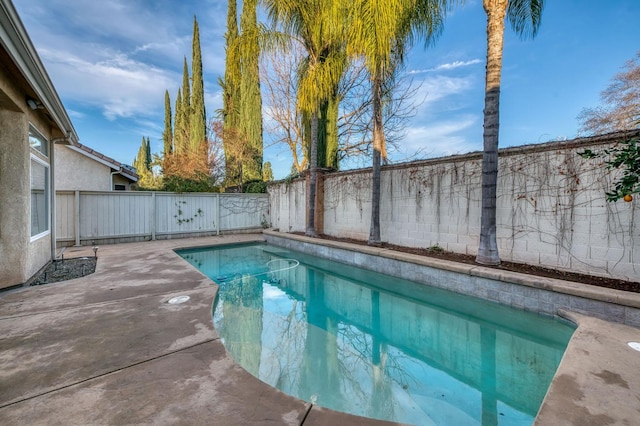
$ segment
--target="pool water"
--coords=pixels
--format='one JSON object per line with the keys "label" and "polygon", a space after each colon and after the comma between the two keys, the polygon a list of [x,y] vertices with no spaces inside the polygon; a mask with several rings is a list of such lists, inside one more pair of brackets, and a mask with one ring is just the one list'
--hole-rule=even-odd
{"label": "pool water", "polygon": [[227,350],[235,360],[253,375],[288,394],[327,408],[372,418],[421,425],[531,425],[533,421],[574,330],[573,326],[566,322],[470,297],[269,245],[259,243],[177,251],[180,255],[221,286],[213,311],[214,324]]}

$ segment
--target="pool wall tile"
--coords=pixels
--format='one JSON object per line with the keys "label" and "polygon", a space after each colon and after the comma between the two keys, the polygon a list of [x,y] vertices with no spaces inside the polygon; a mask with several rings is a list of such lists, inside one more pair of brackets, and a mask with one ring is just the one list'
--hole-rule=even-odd
{"label": "pool wall tile", "polygon": [[[519,283],[506,282],[507,275],[504,271],[462,264],[450,266],[451,270],[423,265],[419,259],[415,263],[399,260],[402,256],[385,249],[364,246],[357,251],[297,240],[270,234],[265,234],[266,241],[273,245],[295,250],[385,274],[391,275],[432,286],[527,310],[556,316],[559,309],[569,310],[607,320],[640,327],[640,311],[638,307],[619,304],[614,294],[600,296],[602,300],[589,299],[575,294],[590,295],[594,291],[574,283],[565,284],[564,292],[554,291],[553,285],[548,279],[534,278],[525,282],[520,278],[516,279]],[[431,264],[439,266],[438,260],[432,260]]]}
{"label": "pool wall tile", "polygon": [[516,308],[520,309],[524,309],[524,297],[519,295],[513,295],[510,299],[511,303],[509,305]]}
{"label": "pool wall tile", "polygon": [[[517,296],[516,296],[511,293],[507,291],[499,291],[498,294],[498,302],[502,304],[510,306],[514,306],[514,302],[516,303],[518,302]],[[516,297],[516,298],[515,302],[514,297]]]}
{"label": "pool wall tile", "polygon": [[604,308],[601,302],[580,297],[575,297],[571,299],[570,309],[584,313],[588,313],[590,312],[599,314],[604,316]]}
{"label": "pool wall tile", "polygon": [[539,312],[542,313],[550,315],[555,315],[558,309],[557,308],[553,303],[545,302],[539,300],[539,305],[538,303],[539,308]]}
{"label": "pool wall tile", "polygon": [[536,297],[526,297],[525,295],[524,300],[524,304],[523,308],[526,310],[535,312],[539,312],[540,310],[540,302],[538,298]]}
{"label": "pool wall tile", "polygon": [[625,313],[625,309],[623,306],[611,304],[609,303],[605,303],[604,310],[605,319],[616,322],[624,322]]}
{"label": "pool wall tile", "polygon": [[635,308],[625,307],[625,324],[631,325],[636,327],[640,327],[640,310]]}

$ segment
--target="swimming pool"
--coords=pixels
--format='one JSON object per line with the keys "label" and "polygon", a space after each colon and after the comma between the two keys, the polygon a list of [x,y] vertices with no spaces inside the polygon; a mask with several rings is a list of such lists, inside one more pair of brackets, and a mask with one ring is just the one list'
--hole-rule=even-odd
{"label": "swimming pool", "polygon": [[213,312],[214,323],[228,351],[238,363],[255,376],[288,394],[328,408],[374,418],[416,424],[531,424],[555,372],[574,328],[565,322],[462,295],[265,244],[246,244],[177,251],[180,255],[220,285],[220,291]]}

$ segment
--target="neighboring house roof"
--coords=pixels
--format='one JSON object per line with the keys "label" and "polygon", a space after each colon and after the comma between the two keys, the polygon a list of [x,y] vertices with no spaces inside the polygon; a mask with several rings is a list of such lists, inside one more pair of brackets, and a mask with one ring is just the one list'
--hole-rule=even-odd
{"label": "neighboring house roof", "polygon": [[20,71],[36,97],[35,102],[41,104],[48,113],[55,124],[63,134],[63,138],[55,142],[74,144],[78,141],[78,137],[71,121],[40,59],[15,8],[10,0],[0,0],[0,43]]}
{"label": "neighboring house roof", "polygon": [[134,168],[126,164],[121,163],[99,152],[94,150],[87,146],[77,142],[73,145],[67,147],[74,151],[86,156],[102,164],[107,166],[133,182],[137,182],[139,178]]}

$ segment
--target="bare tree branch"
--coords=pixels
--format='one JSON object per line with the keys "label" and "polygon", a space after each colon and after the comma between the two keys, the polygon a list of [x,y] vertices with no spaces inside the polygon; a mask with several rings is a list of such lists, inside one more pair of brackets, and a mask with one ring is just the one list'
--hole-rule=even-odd
{"label": "bare tree branch", "polygon": [[623,68],[624,70],[614,76],[609,86],[599,94],[603,105],[593,108],[584,108],[577,118],[582,124],[580,130],[588,135],[607,133],[617,131],[630,130],[638,128],[640,121],[640,50],[634,59],[627,61]]}

